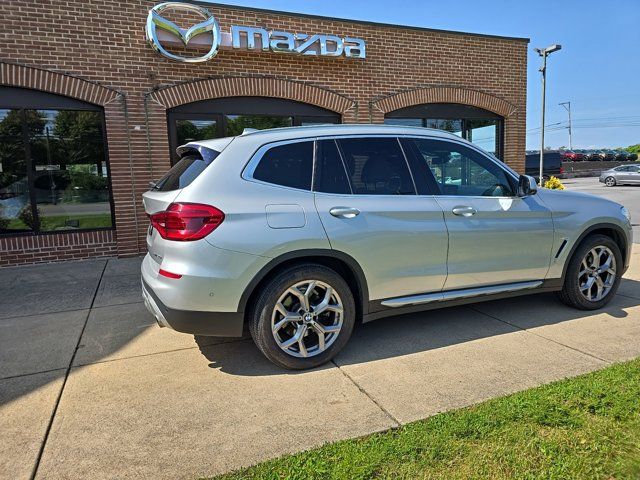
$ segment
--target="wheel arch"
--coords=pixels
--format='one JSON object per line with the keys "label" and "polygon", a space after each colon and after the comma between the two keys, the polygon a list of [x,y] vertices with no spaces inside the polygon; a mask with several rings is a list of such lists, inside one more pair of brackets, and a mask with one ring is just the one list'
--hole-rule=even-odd
{"label": "wheel arch", "polygon": [[590,226],[582,232],[571,248],[568,255],[563,268],[562,281],[564,281],[569,263],[575,252],[585,239],[591,235],[600,234],[610,237],[620,248],[623,261],[623,264],[626,265],[628,261],[627,238],[622,228],[616,224],[610,223],[601,223]]}
{"label": "wheel arch", "polygon": [[284,269],[304,263],[313,263],[323,265],[334,270],[341,275],[349,285],[354,296],[357,312],[357,319],[368,313],[369,298],[367,281],[361,267],[353,257],[343,252],[327,249],[305,249],[284,254],[273,259],[262,268],[245,289],[240,299],[238,311],[246,313],[251,301],[258,291],[260,286],[264,284]]}

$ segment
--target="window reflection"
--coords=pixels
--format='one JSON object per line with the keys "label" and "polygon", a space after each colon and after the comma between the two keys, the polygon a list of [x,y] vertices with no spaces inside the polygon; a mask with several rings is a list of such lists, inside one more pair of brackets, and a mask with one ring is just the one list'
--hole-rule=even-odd
{"label": "window reflection", "polygon": [[[112,223],[108,173],[103,136],[101,112],[80,110],[4,110],[0,122],[0,162],[3,166],[0,181],[0,232],[26,230],[46,232],[62,230],[89,229],[111,227]],[[8,130],[14,133],[9,136],[2,134]],[[35,201],[35,209],[30,202]]]}
{"label": "window reflection", "polygon": [[486,151],[491,153],[496,154],[498,124],[498,120],[492,119],[472,119],[466,121],[467,139]]}
{"label": "window reflection", "polygon": [[293,118],[288,116],[239,115],[226,115],[226,136],[233,136],[240,135],[246,127],[260,130],[265,129],[283,127],[288,127],[293,125]]}
{"label": "window reflection", "polygon": [[20,110],[0,109],[0,233],[15,231],[25,231],[32,230],[31,213],[31,207],[27,175],[23,129],[23,112]]}
{"label": "window reflection", "polygon": [[190,142],[215,138],[218,137],[217,121],[213,120],[176,120],[176,127],[178,145],[182,145]]}
{"label": "window reflection", "polygon": [[385,118],[384,123],[388,125],[409,126],[413,126],[430,128],[447,131],[470,141],[486,151],[492,153],[499,158],[501,157],[500,144],[500,136],[501,120],[496,118],[422,118],[409,116],[405,117],[399,117],[392,116]]}

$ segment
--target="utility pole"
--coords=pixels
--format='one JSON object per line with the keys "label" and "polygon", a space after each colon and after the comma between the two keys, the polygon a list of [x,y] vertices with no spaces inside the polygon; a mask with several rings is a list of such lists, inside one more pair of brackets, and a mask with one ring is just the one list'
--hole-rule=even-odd
{"label": "utility pole", "polygon": [[543,49],[533,49],[537,54],[543,58],[543,64],[539,71],[542,73],[542,110],[541,121],[542,119],[541,128],[541,144],[539,166],[539,185],[543,187],[543,173],[544,153],[545,143],[544,145],[545,125],[545,117],[546,95],[546,74],[547,56],[552,53],[561,49],[561,45],[555,44]]}
{"label": "utility pole", "polygon": [[558,104],[562,106],[567,110],[569,118],[569,124],[568,128],[569,134],[569,144],[570,150],[573,150],[572,141],[572,128],[571,107],[571,102],[569,101],[567,102],[562,102]]}

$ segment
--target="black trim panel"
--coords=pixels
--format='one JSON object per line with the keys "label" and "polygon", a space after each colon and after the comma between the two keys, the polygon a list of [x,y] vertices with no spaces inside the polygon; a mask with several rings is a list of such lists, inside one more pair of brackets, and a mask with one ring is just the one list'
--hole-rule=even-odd
{"label": "black trim panel", "polygon": [[562,287],[562,282],[559,278],[558,279],[545,280],[540,287],[530,289],[487,295],[482,295],[446,301],[439,301],[418,305],[396,308],[386,307],[380,304],[386,299],[372,301],[369,303],[369,313],[363,316],[363,323],[387,317],[436,309],[463,305],[501,299],[547,292],[559,291]]}
{"label": "black trim panel", "polygon": [[179,332],[196,335],[228,337],[241,337],[243,333],[244,317],[243,313],[231,312],[214,312],[192,311],[177,310],[170,308],[163,304],[147,283],[142,280],[146,291],[153,299],[167,322],[171,328]]}

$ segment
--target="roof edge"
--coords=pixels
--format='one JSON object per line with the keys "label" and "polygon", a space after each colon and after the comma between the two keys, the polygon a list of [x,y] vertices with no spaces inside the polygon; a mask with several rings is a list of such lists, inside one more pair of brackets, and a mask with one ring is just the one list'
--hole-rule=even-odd
{"label": "roof edge", "polygon": [[507,40],[530,43],[530,38],[526,37],[516,37],[488,34],[458,31],[415,26],[362,20],[346,18],[325,16],[321,15],[268,9],[256,7],[242,6],[217,2],[212,2],[205,0],[194,0],[189,3],[200,4],[204,6],[209,6],[225,8],[230,8],[248,11],[290,16],[313,19],[335,21],[380,27],[403,29],[465,36],[470,36],[503,40]]}

